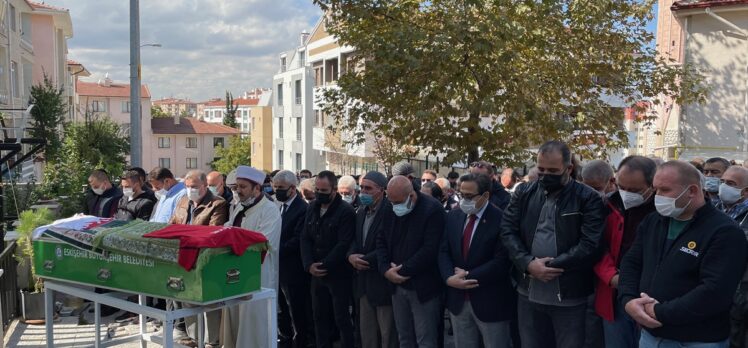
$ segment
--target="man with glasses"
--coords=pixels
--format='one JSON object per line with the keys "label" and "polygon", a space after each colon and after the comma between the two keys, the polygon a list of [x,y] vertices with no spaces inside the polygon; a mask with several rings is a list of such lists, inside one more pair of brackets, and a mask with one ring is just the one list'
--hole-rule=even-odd
{"label": "man with glasses", "polygon": [[510,322],[514,315],[514,304],[516,297],[510,279],[511,264],[500,238],[500,229],[502,213],[499,209],[488,203],[491,182],[485,175],[467,174],[460,179],[460,209],[451,210],[447,216],[438,259],[441,277],[448,287],[446,304],[449,310],[454,331],[455,347],[479,347],[481,339],[485,348],[506,348],[511,346]]}
{"label": "man with glasses", "polygon": [[428,182],[434,182],[438,177],[438,175],[434,170],[428,169],[423,172],[423,173],[421,177],[421,185],[422,185]]}
{"label": "man with glasses", "polygon": [[[311,274],[311,294],[317,348],[332,348],[332,323],[336,324],[340,335],[342,348],[354,348],[353,325],[349,311],[352,297],[352,273],[349,265],[346,261],[346,255],[354,238],[356,217],[355,212],[350,204],[344,202],[337,192],[337,178],[332,171],[321,171],[315,179],[315,200],[311,202],[305,217],[305,226],[301,238],[301,253],[304,269]],[[329,317],[332,311],[333,318]]]}
{"label": "man with glasses", "polygon": [[359,196],[362,205],[357,211],[355,239],[348,253],[348,260],[357,273],[354,292],[354,298],[358,301],[359,311],[359,329],[363,348],[392,347],[397,347],[397,333],[395,327],[389,285],[387,281],[379,271],[376,252],[376,239],[384,228],[386,219],[393,214],[391,204],[384,194],[387,184],[387,178],[382,174],[375,171],[370,171],[360,179],[361,192]]}
{"label": "man with glasses", "polygon": [[473,162],[470,167],[470,173],[486,175],[491,180],[492,186],[490,196],[490,203],[496,207],[503,211],[509,203],[510,199],[510,195],[502,185],[500,182],[495,180],[494,177],[495,172],[494,167],[491,163],[484,161],[480,161],[476,162]]}

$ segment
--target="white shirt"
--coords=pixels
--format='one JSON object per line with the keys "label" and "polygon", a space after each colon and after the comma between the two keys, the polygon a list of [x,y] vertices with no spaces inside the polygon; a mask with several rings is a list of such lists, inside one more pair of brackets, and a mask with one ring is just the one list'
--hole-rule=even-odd
{"label": "white shirt", "polygon": [[[474,223],[473,230],[471,236],[470,243],[472,243],[472,241],[475,236],[475,232],[487,207],[490,203],[491,202],[486,202],[484,205],[476,214],[472,214],[476,216],[475,225]],[[463,229],[463,233],[470,221],[469,214],[466,218],[465,226],[464,224]]]}
{"label": "white shirt", "polygon": [[290,207],[294,201],[299,195],[300,194],[296,193],[294,195],[285,202],[281,202],[276,200],[279,205],[279,210],[282,214],[283,212],[283,205],[287,205],[286,206],[285,210],[287,211]]}

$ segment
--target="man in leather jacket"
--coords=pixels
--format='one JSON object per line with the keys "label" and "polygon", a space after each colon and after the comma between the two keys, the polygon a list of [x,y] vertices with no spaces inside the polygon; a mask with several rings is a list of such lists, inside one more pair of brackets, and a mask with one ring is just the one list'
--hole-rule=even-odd
{"label": "man in leather jacket", "polygon": [[570,348],[583,346],[587,297],[593,293],[594,277],[593,268],[600,256],[600,243],[604,227],[605,211],[603,202],[598,192],[571,179],[573,168],[570,150],[566,144],[551,140],[540,147],[537,159],[539,180],[517,188],[504,214],[502,225],[502,240],[515,267],[515,277],[517,281],[519,329],[523,348],[547,347]]}

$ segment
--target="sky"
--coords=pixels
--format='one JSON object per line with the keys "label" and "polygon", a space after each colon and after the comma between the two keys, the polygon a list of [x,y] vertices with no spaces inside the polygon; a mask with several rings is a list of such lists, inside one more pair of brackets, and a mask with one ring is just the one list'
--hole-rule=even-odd
{"label": "sky", "polygon": [[[140,0],[141,43],[160,43],[162,47],[145,47],[141,48],[142,81],[149,86],[154,100],[166,97],[188,98],[199,102],[214,97],[224,97],[227,89],[236,96],[255,87],[271,87],[273,74],[278,70],[278,57],[281,52],[296,48],[302,30],[310,31],[319,18],[320,10],[309,0]],[[90,80],[96,81],[108,73],[111,79],[120,82],[129,82],[129,0],[108,1],[94,0],[46,0],[46,4],[69,9],[72,19],[74,36],[68,42],[69,49],[68,58],[82,63],[92,74]]]}
{"label": "sky", "polygon": [[[309,0],[140,0],[141,43],[159,43],[162,47],[145,47],[141,48],[142,82],[149,86],[154,101],[165,97],[186,98],[199,102],[216,97],[224,97],[227,89],[236,96],[245,91],[258,87],[271,87],[273,75],[277,72],[279,54],[298,46],[300,33],[304,30],[311,31],[322,12]],[[108,73],[110,78],[119,82],[129,82],[129,0],[46,0],[47,4],[70,9],[74,34],[68,42],[69,50],[68,58],[83,64],[92,74],[89,80],[96,81]],[[648,28],[654,32],[656,25],[653,21]]]}

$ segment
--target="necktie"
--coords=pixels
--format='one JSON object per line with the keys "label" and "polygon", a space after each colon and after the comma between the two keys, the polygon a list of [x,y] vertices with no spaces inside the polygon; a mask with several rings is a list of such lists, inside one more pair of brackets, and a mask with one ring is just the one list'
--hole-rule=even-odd
{"label": "necktie", "polygon": [[283,205],[282,203],[281,210],[281,215],[285,215],[283,214],[285,213],[287,209],[287,205],[285,202]]}
{"label": "necktie", "polygon": [[476,220],[476,215],[472,214],[469,216],[469,220],[466,226],[463,234],[462,247],[462,254],[464,259],[467,260],[469,251],[470,243],[474,228]]}

